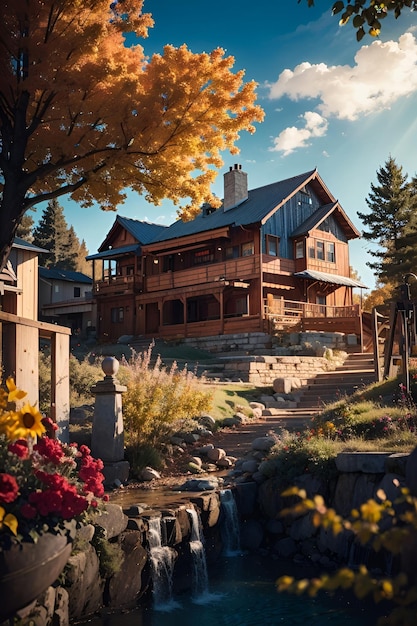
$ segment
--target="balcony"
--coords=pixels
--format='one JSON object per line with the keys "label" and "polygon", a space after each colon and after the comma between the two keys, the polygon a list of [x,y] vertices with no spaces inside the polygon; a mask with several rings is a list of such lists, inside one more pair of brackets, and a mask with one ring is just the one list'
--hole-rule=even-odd
{"label": "balcony", "polygon": [[134,275],[122,276],[112,276],[103,280],[94,282],[94,293],[97,294],[113,295],[120,294],[135,293],[141,290],[143,283],[141,277]]}

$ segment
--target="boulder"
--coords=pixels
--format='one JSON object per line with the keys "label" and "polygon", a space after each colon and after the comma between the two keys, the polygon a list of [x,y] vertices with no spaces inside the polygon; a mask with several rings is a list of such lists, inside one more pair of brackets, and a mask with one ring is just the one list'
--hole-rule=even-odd
{"label": "boulder", "polygon": [[104,512],[97,514],[94,519],[94,523],[104,529],[105,535],[108,540],[118,535],[127,528],[128,519],[119,505],[107,502],[105,506]]}
{"label": "boulder", "polygon": [[143,592],[149,582],[144,579],[144,570],[148,557],[147,552],[142,545],[142,533],[138,531],[126,531],[119,536],[118,542],[123,558],[123,562],[119,572],[114,573],[109,580],[107,605],[112,608],[132,608],[137,605],[137,600]]}
{"label": "boulder", "polygon": [[141,470],[139,478],[143,481],[148,482],[156,479],[160,479],[161,477],[159,473],[157,471],[150,467],[145,467],[145,468]]}
{"label": "boulder", "polygon": [[103,603],[103,597],[104,582],[101,578],[99,572],[99,559],[93,547],[89,543],[84,550],[70,556],[66,568],[66,579],[71,590],[69,601],[69,616],[71,620],[79,619],[95,612],[100,609]]}
{"label": "boulder", "polygon": [[207,456],[209,460],[218,463],[219,460],[226,457],[226,453],[224,449],[218,448],[212,448],[207,451]]}
{"label": "boulder", "polygon": [[266,452],[270,450],[276,442],[276,438],[269,436],[265,436],[263,437],[259,437],[254,440],[251,445],[252,449],[255,450],[264,451]]}

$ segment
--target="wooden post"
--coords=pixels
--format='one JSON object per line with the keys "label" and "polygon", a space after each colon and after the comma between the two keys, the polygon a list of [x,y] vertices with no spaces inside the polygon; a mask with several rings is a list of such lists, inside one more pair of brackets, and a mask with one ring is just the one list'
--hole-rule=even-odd
{"label": "wooden post", "polygon": [[61,441],[69,443],[69,421],[70,405],[69,366],[70,344],[70,334],[52,333],[51,342],[51,417],[58,426],[58,437]]}

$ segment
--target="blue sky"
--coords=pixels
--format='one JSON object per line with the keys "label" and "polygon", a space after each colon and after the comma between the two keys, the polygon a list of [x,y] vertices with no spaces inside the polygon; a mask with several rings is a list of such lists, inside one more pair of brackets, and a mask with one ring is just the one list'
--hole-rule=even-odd
{"label": "blue sky", "polygon": [[[185,42],[193,52],[209,51],[220,46],[235,58],[235,69],[246,69],[246,78],[258,82],[258,100],[267,115],[253,136],[243,133],[238,144],[240,156],[224,155],[225,164],[212,190],[223,197],[223,173],[234,163],[240,163],[248,175],[249,188],[254,188],[307,171],[316,167],[327,186],[358,228],[363,228],[356,211],[367,211],[365,200],[380,168],[391,155],[410,177],[417,174],[417,14],[406,11],[397,21],[392,17],[385,18],[381,37],[377,40],[367,37],[358,43],[352,26],[339,27],[337,18],[330,15],[332,0],[316,0],[315,7],[308,9],[306,0],[298,4],[296,0],[244,0],[236,1],[212,0],[209,4],[193,0],[145,0],[145,10],[153,14],[155,25],[144,45],[146,53],[160,52],[165,44],[181,45]],[[61,199],[67,221],[86,242],[89,253],[95,252],[104,239],[115,218],[115,213],[104,213],[98,208],[81,209],[72,202]],[[167,202],[158,208],[148,204],[142,197],[129,193],[127,201],[119,208],[119,215],[166,224],[172,223],[176,215],[173,205]],[[359,239],[351,244],[351,264],[370,288],[375,286],[375,278],[367,266],[369,243]]]}

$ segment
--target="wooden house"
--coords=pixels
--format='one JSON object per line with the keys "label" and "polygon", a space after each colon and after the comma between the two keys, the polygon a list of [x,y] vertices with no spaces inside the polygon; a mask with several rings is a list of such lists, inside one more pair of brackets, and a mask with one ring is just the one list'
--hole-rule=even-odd
{"label": "wooden house", "polygon": [[95,308],[92,296],[92,278],[80,272],[64,270],[52,267],[47,268],[39,267],[39,319],[53,323],[58,323],[71,328],[73,335],[86,337],[95,331]]}
{"label": "wooden house", "polygon": [[39,394],[39,347],[40,339],[49,341],[51,349],[51,400],[50,417],[58,423],[59,429],[58,434],[62,440],[69,440],[69,379],[70,329],[38,320],[38,256],[46,251],[18,238],[15,238],[5,269],[0,274],[0,362],[3,377],[13,376],[18,387],[27,392],[27,399],[32,405],[37,405]]}
{"label": "wooden house", "polygon": [[97,330],[99,339],[113,341],[122,335],[170,338],[194,337],[253,332],[269,332],[272,325],[278,328],[297,323],[305,329],[321,329],[360,334],[360,312],[352,297],[353,288],[366,286],[350,277],[349,242],[360,234],[338,202],[327,188],[316,169],[269,185],[249,190],[247,174],[236,164],[224,176],[224,199],[220,209],[205,205],[194,220],[187,222],[179,220],[168,227],[118,217],[97,254],[86,257],[94,262],[93,285],[97,306]]}

